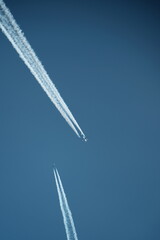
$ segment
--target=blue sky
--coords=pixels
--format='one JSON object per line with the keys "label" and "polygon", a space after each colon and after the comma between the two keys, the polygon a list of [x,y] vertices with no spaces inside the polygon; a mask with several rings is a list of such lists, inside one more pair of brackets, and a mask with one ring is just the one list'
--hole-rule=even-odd
{"label": "blue sky", "polygon": [[0,64],[1,68],[0,75],[1,86],[0,91],[0,144],[0,240],[66,239],[52,168],[54,163],[59,170],[73,215],[79,239],[88,240],[114,240],[118,239],[129,240],[135,239],[140,240],[160,239],[159,225],[160,221],[160,193],[159,189],[160,181],[160,153],[159,149],[160,137],[160,103],[160,70],[159,66],[160,50],[159,46],[160,38],[159,27],[160,23],[159,4],[155,1],[47,1],[30,0],[26,1],[13,1],[5,0],[6,3],[64,99],[89,140],[86,144],[78,138],[66,123],[17,54],[5,36],[0,32]]}

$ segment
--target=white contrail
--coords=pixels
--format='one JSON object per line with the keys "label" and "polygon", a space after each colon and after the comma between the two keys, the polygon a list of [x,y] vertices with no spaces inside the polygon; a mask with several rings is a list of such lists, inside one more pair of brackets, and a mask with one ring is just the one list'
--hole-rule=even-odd
{"label": "white contrail", "polygon": [[4,0],[0,0],[0,26],[3,32],[9,40],[15,49],[18,53],[21,59],[22,59],[41,86],[64,118],[79,137],[80,137],[80,134],[84,139],[86,142],[86,138],[83,132],[75,119],[69,109],[60,95],[58,91],[45,70],[42,64],[31,47],[11,13],[3,1]]}
{"label": "white contrail", "polygon": [[78,240],[78,239],[74,223],[71,211],[70,210],[67,200],[62,184],[59,174],[57,169],[54,170],[54,175],[57,189],[60,205],[60,206],[62,213],[64,223],[67,237],[67,240]]}

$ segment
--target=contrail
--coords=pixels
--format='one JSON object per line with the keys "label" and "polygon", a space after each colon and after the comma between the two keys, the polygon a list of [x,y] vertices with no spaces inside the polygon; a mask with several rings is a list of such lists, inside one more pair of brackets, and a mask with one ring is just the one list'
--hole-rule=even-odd
{"label": "contrail", "polygon": [[3,0],[0,0],[0,27],[19,55],[20,57],[24,62],[30,70],[33,75],[39,83],[50,99],[54,104],[64,118],[77,135],[78,137],[82,136],[85,141],[87,141],[85,136],[83,132],[75,119],[67,106],[47,73],[42,64],[36,55],[34,51],[25,37],[10,11],[6,6]]}
{"label": "contrail", "polygon": [[78,239],[74,223],[71,211],[70,210],[67,200],[62,184],[59,174],[57,169],[54,169],[54,175],[57,189],[60,205],[60,206],[62,213],[64,223],[67,237],[67,240],[78,240]]}

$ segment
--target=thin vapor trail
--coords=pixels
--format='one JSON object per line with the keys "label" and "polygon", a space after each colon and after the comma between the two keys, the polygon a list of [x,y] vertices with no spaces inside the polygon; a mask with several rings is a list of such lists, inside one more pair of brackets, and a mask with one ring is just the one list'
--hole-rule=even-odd
{"label": "thin vapor trail", "polygon": [[59,200],[61,210],[63,218],[65,228],[67,237],[67,240],[78,240],[78,239],[74,223],[71,211],[70,210],[67,200],[63,187],[59,174],[57,169],[54,169],[54,175],[57,189]]}
{"label": "thin vapor trail", "polygon": [[86,138],[83,132],[75,119],[67,106],[47,73],[42,64],[31,47],[29,43],[25,37],[10,11],[6,6],[3,0],[0,0],[0,26],[3,32],[11,43],[12,45],[18,53],[20,57],[24,62],[30,70],[33,75],[39,83],[50,99],[54,104],[64,118],[77,135],[78,137],[82,136],[86,142]]}

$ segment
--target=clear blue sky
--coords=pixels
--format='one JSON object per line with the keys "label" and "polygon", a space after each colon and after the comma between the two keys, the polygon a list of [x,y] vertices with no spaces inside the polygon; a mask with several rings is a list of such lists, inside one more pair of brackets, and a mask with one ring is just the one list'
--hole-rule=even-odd
{"label": "clear blue sky", "polygon": [[69,127],[43,91],[22,61],[5,36],[0,32],[0,142],[0,240],[61,240],[66,239],[52,168],[54,162],[59,170],[74,218],[79,240],[160,240],[160,138],[160,46],[160,5],[155,1],[104,1],[100,0],[70,1],[6,0],[8,6],[60,92],[88,139],[87,143],[82,142]]}

